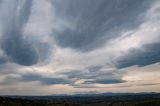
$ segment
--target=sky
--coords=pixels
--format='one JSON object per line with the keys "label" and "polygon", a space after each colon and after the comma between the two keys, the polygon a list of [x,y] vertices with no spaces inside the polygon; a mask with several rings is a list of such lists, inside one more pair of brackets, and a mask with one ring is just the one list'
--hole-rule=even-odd
{"label": "sky", "polygon": [[0,95],[41,95],[64,94],[87,93],[118,92],[160,92],[160,20],[160,0],[0,0]]}

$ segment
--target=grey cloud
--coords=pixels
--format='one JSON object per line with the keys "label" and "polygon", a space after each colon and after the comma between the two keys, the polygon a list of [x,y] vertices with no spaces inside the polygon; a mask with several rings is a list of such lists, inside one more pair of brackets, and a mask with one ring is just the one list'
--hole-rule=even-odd
{"label": "grey cloud", "polygon": [[61,78],[47,77],[41,76],[43,75],[35,74],[25,74],[27,75],[22,75],[22,77],[18,80],[23,81],[40,81],[41,83],[46,85],[47,83],[47,85],[60,84],[69,84],[72,82],[70,80]]}
{"label": "grey cloud", "polygon": [[68,2],[61,0],[64,2],[60,2],[61,4],[60,3],[61,9],[60,6],[57,10],[57,14],[56,12],[57,17],[63,18],[72,24],[73,22],[73,29],[71,28],[64,28],[64,30],[60,32],[57,32],[54,37],[55,37],[58,44],[62,47],[68,47],[82,51],[91,50],[99,46],[100,46],[106,41],[119,35],[120,32],[125,30],[132,29],[136,28],[138,26],[143,22],[143,18],[142,17],[146,10],[148,10],[151,4],[151,1],[147,0],[133,0],[135,1],[125,0],[121,1],[117,0],[91,0],[75,0],[77,1],[71,0],[66,1]]}
{"label": "grey cloud", "polygon": [[[30,39],[25,39],[23,33],[23,29],[28,20],[30,16],[32,4],[32,0],[22,0],[24,1],[13,0],[15,1],[7,4],[2,4],[5,5],[9,5],[9,8],[4,8],[7,10],[3,12],[7,15],[7,19],[5,20],[4,21],[2,25],[3,25],[3,35],[1,39],[2,40],[0,44],[1,49],[3,50],[6,55],[7,59],[1,59],[0,57],[0,63],[4,63],[8,61],[10,61],[21,65],[28,66],[36,64],[41,60],[45,60],[49,54],[50,49],[49,45],[33,39],[33,41],[29,40]],[[24,4],[22,3],[23,1],[24,3]],[[20,7],[19,9],[17,8]],[[5,60],[7,61],[4,61]]]}
{"label": "grey cloud", "polygon": [[13,85],[17,83],[18,83],[18,79],[13,77],[14,76],[7,75],[0,83],[1,87],[3,85]]}
{"label": "grey cloud", "polygon": [[[10,59],[10,61],[12,61],[18,64],[25,65],[31,65],[37,63],[38,59],[36,51],[34,49],[31,44],[30,44],[26,41],[23,39],[22,30],[24,24],[27,20],[29,16],[30,8],[31,1],[29,0],[28,2],[27,0],[24,6],[19,13],[20,15],[17,17],[16,15],[18,11],[17,7],[21,4],[17,1],[14,2],[16,3],[11,4],[13,13],[7,13],[11,16],[7,16],[9,17],[9,23],[10,24],[6,25],[2,38],[3,36],[3,40],[1,42],[1,47],[2,49]],[[7,21],[6,23],[8,23]]]}
{"label": "grey cloud", "polygon": [[67,75],[68,78],[84,79],[90,79],[94,78],[94,79],[98,78],[102,78],[106,77],[111,78],[121,77],[121,75],[122,73],[115,70],[106,69],[102,69],[105,67],[103,66],[91,66],[87,68],[86,68],[83,70],[71,70],[67,72],[59,73],[62,74]]}
{"label": "grey cloud", "polygon": [[144,45],[142,48],[138,49],[131,49],[128,54],[118,58],[116,64],[117,67],[120,68],[128,67],[134,65],[143,66],[156,63],[159,62],[160,62],[160,50],[159,46],[160,48],[160,43],[155,43],[157,44],[152,44]]}
{"label": "grey cloud", "polygon": [[4,57],[0,57],[0,64],[3,64],[7,62],[7,59]]}
{"label": "grey cloud", "polygon": [[39,56],[39,61],[43,61],[47,59],[48,59],[48,58],[51,54],[52,53],[51,48],[52,50],[55,49],[50,46],[53,46],[48,43],[37,42],[39,41],[36,42],[36,41],[30,43],[33,44],[33,48],[35,48],[37,52],[38,58]]}
{"label": "grey cloud", "polygon": [[79,80],[86,80],[81,84],[79,84],[80,87],[80,85],[84,86],[82,85],[89,86],[95,84],[110,84],[123,83],[127,81],[122,80],[123,72],[118,71],[114,70],[110,70],[104,69],[103,70],[104,66],[93,66],[86,68],[86,70],[73,70],[68,72],[60,73],[65,75],[69,78],[67,79],[73,79],[74,82],[71,84],[76,87],[78,85],[74,83]]}
{"label": "grey cloud", "polygon": [[[120,86],[118,85],[117,87],[129,87],[142,86],[148,86],[159,85],[160,83],[155,83],[157,82],[153,83],[147,83],[137,84],[139,83],[135,84],[131,84],[121,85]],[[114,87],[108,87],[111,88],[116,88]]]}
{"label": "grey cloud", "polygon": [[19,65],[15,64],[7,63],[3,63],[5,64],[0,64],[0,76],[4,76],[9,74],[16,73],[16,71],[21,67]]}
{"label": "grey cloud", "polygon": [[103,68],[103,66],[90,66],[92,67],[88,67],[88,70],[91,72],[96,72]]}
{"label": "grey cloud", "polygon": [[[116,0],[52,0],[54,3],[57,2],[57,4],[52,6],[55,10],[53,14],[50,14],[50,6],[45,8],[39,9],[35,12],[31,12],[33,6],[37,9],[44,5],[39,2],[38,6],[33,5],[32,2],[33,0],[0,0],[0,26],[2,33],[0,36],[0,51],[3,51],[5,55],[0,56],[0,76],[5,77],[3,81],[0,84],[3,85],[10,85],[21,82],[22,83],[36,81],[40,83],[45,86],[57,84],[67,84],[71,86],[76,87],[92,88],[97,87],[96,84],[114,84],[123,83],[127,82],[123,79],[124,72],[120,70],[110,66],[105,65],[99,66],[92,66],[85,68],[89,61],[85,62],[76,62],[74,67],[70,66],[70,62],[74,60],[71,59],[82,60],[79,58],[75,58],[76,55],[82,57],[88,56],[90,54],[80,53],[89,51],[101,46],[108,41],[115,38],[120,36],[122,32],[126,32],[131,29],[133,30],[139,27],[144,21],[144,16],[147,10],[150,9],[151,4],[157,0],[122,0],[124,1]],[[131,49],[128,54],[118,58],[115,64],[117,68],[121,68],[128,67],[133,65],[137,65],[142,66],[158,62],[160,62],[160,55],[159,57],[160,50],[159,48],[160,44],[153,44],[149,45],[146,45],[139,49]],[[58,49],[60,46],[60,51],[56,52],[50,63],[40,69],[41,66],[33,66],[33,68],[37,69],[36,71],[32,70],[31,73],[24,74],[29,70],[30,72],[31,67],[23,67],[26,66],[31,66],[42,62],[50,56],[51,51],[54,51],[54,44]],[[75,55],[68,58],[64,58],[64,62],[60,59],[64,56],[58,56],[63,54],[63,48],[70,48],[78,51],[71,50],[71,53]],[[52,76],[46,76],[41,73],[38,74],[38,72],[43,71],[50,71],[51,67],[56,68],[55,72],[57,72]],[[60,69],[67,67],[76,68],[78,65],[85,70],[76,69],[78,70],[71,70],[62,73]],[[48,29],[44,35],[43,28],[47,27],[53,27],[53,35],[50,36]],[[38,30],[32,29],[32,25],[35,27],[33,24],[44,25],[45,27],[40,27]],[[32,33],[32,30],[36,31],[40,31],[41,36],[35,35],[26,35]],[[41,12],[47,12],[47,18],[42,17],[39,21],[39,15],[41,15]],[[48,37],[53,37],[54,42],[50,41],[45,43],[39,40],[48,40]],[[61,22],[55,23],[50,22],[50,17],[52,19],[54,18]],[[94,51],[93,55],[97,53],[103,52],[110,57],[110,54],[106,54],[109,52],[101,51]],[[54,27],[58,23],[62,29],[58,30]],[[43,23],[37,24],[41,19],[45,22],[45,19],[49,21]],[[23,31],[25,28],[27,29],[25,35]],[[106,60],[106,64],[107,63],[113,60]],[[20,71],[24,72],[23,75]],[[34,23],[31,21],[37,21]],[[82,66],[83,63],[86,66]],[[57,77],[58,75],[63,77]],[[38,37],[43,37],[42,38],[36,38]],[[37,14],[35,13],[41,11]],[[95,64],[91,62],[90,64]],[[66,62],[69,61],[69,64]],[[55,15],[55,17],[51,16]]]}
{"label": "grey cloud", "polygon": [[11,85],[16,83],[25,82],[23,83],[28,82],[37,81],[44,85],[48,85],[63,84],[71,84],[71,81],[67,79],[60,78],[50,77],[45,77],[41,75],[35,73],[31,73],[31,75],[29,72],[28,74],[20,75],[19,73],[19,77],[16,77],[9,74],[6,76],[4,80],[0,82],[0,85]]}
{"label": "grey cloud", "polygon": [[122,83],[126,82],[126,81],[119,79],[98,79],[100,80],[89,81],[85,81],[84,84],[92,83],[105,84],[111,84]]}
{"label": "grey cloud", "polygon": [[[0,76],[2,76],[2,78],[0,82],[0,86],[5,85],[10,85],[18,83],[23,83],[36,81],[41,83],[43,85],[47,85],[62,84],[69,84],[73,83],[73,81],[67,78],[62,77],[60,78],[55,76],[57,76],[56,74],[52,76],[47,76],[43,75],[40,73],[36,73],[35,70],[31,70],[33,71],[29,73],[22,73],[19,71],[18,70],[22,68],[23,68],[23,66],[11,63],[7,63],[5,64],[0,64]],[[25,69],[20,70],[23,71],[25,71]]]}
{"label": "grey cloud", "polygon": [[32,2],[32,0],[25,0],[25,2],[23,6],[22,6],[20,11],[19,14],[20,14],[19,19],[19,24],[20,22],[23,26],[28,20],[31,12]]}
{"label": "grey cloud", "polygon": [[85,73],[81,72],[83,71],[78,70],[74,71],[76,70],[70,70],[72,71],[61,73],[60,74],[68,75],[67,76],[68,78],[72,78],[73,79],[74,78],[79,79],[80,76],[84,76]]}
{"label": "grey cloud", "polygon": [[8,30],[6,31],[8,31],[4,36],[4,40],[2,42],[2,46],[1,46],[4,51],[11,59],[11,61],[12,61],[18,64],[25,65],[29,65],[36,64],[38,60],[37,52],[35,50],[32,46],[31,44],[26,41],[22,39],[22,36],[19,30],[19,29],[14,28],[14,27],[15,26],[11,27],[10,31]]}
{"label": "grey cloud", "polygon": [[73,87],[76,88],[100,88],[94,84],[74,84]]}

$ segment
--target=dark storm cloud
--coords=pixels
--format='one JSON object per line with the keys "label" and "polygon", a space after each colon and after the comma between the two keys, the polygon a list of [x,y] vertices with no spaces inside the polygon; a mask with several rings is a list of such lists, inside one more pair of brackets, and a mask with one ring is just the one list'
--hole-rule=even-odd
{"label": "dark storm cloud", "polygon": [[127,0],[122,0],[124,1],[116,0],[68,0],[67,2],[62,0],[64,4],[60,4],[61,8],[57,8],[57,16],[62,17],[68,21],[72,23],[74,28],[64,28],[64,30],[55,34],[55,37],[58,44],[63,47],[69,47],[75,49],[84,51],[89,50],[91,50],[103,44],[105,41],[115,37],[119,35],[120,32],[126,30],[135,28],[140,25],[143,21],[142,15],[149,9],[151,2],[150,0],[133,0],[135,1]]}
{"label": "dark storm cloud", "polygon": [[143,66],[155,63],[160,62],[160,43],[155,43],[157,44],[150,44],[146,45],[139,49],[131,49],[128,54],[121,57],[120,57],[116,63],[116,64],[118,68],[122,68],[132,66],[134,65]]}

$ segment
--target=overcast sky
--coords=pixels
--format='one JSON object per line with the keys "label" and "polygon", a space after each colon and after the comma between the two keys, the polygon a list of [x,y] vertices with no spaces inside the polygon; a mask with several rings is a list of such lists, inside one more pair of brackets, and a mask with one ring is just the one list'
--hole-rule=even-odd
{"label": "overcast sky", "polygon": [[0,0],[0,95],[33,95],[66,94],[92,92],[160,92],[160,0]]}

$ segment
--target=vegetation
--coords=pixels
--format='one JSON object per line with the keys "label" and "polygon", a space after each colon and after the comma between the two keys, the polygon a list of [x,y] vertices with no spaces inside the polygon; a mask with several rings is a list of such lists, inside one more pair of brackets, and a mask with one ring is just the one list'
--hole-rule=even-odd
{"label": "vegetation", "polygon": [[104,95],[86,95],[62,96],[54,96],[36,97],[37,96],[27,97],[23,96],[23,97],[10,96],[6,97],[0,97],[0,106],[160,106],[160,94],[143,94],[121,95],[109,95],[102,94]]}

